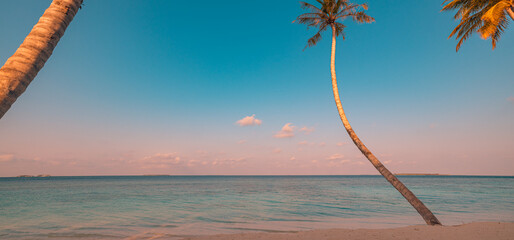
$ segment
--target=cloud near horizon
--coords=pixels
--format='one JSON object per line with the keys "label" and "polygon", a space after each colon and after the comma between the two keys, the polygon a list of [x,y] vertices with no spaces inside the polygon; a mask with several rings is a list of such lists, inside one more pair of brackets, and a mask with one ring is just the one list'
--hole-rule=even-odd
{"label": "cloud near horizon", "polygon": [[293,123],[286,123],[279,132],[278,132],[272,137],[277,138],[290,138],[294,137],[294,130],[296,127],[291,124]]}
{"label": "cloud near horizon", "polygon": [[16,162],[21,163],[19,162],[28,163],[38,163],[42,164],[47,163],[55,164],[58,162],[56,161],[44,161],[39,157],[28,157],[20,156],[13,154],[0,154],[0,163],[11,163]]}
{"label": "cloud near horizon", "polygon": [[260,125],[262,124],[262,120],[255,118],[255,114],[252,114],[254,115],[244,117],[244,118],[237,121],[236,122],[237,125],[242,126],[251,126]]}
{"label": "cloud near horizon", "polygon": [[144,157],[133,161],[129,161],[129,163],[135,164],[139,167],[144,169],[155,168],[168,168],[172,166],[180,166],[184,164],[185,163],[177,153],[173,152],[174,153],[157,153],[153,155]]}
{"label": "cloud near horizon", "polygon": [[14,154],[2,154],[4,155],[0,155],[0,162],[9,162],[14,160]]}

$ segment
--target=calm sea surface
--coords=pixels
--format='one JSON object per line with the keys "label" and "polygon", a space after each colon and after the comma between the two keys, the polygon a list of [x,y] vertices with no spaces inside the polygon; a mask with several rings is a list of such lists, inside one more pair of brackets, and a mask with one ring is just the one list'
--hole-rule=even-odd
{"label": "calm sea surface", "polygon": [[[402,226],[416,224],[424,224],[423,220],[401,195],[380,176],[115,176],[108,177],[0,178],[0,239],[179,239],[184,236],[247,231],[293,231],[317,228],[378,228]],[[438,176],[401,176],[401,180],[430,208],[443,223],[448,225],[479,221],[505,221],[514,222],[514,177]]]}

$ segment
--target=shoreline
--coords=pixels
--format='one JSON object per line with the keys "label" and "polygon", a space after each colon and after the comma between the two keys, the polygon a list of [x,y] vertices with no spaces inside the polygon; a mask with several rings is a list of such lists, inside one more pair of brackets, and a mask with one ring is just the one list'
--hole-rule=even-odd
{"label": "shoreline", "polygon": [[480,240],[485,239],[506,240],[514,238],[514,222],[474,222],[466,224],[449,226],[439,226],[415,225],[404,227],[380,229],[323,229],[293,232],[270,233],[254,232],[230,234],[222,234],[198,236],[182,238],[184,240],[286,240],[365,240],[393,240],[398,239],[421,240],[427,240],[431,239],[438,240]]}

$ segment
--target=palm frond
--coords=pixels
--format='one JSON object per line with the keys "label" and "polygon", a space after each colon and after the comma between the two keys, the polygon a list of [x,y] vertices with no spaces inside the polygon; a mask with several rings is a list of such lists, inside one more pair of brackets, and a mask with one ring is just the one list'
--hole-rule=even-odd
{"label": "palm frond", "polygon": [[317,7],[311,4],[306,2],[300,1],[300,2],[302,9],[308,10],[319,13],[323,13],[323,11]]}
{"label": "palm frond", "polygon": [[358,10],[356,9],[362,6],[359,4],[348,3],[347,6],[339,10],[339,13],[338,11],[337,16],[346,15],[353,13],[354,13]]}
{"label": "palm frond", "polygon": [[480,13],[477,13],[462,20],[459,24],[452,32],[449,37],[450,38],[455,35],[456,39],[460,39],[456,47],[457,52],[460,48],[463,42],[469,38],[473,32],[477,31],[478,29],[482,27],[483,23],[483,22],[480,17]]}
{"label": "palm frond", "polygon": [[336,37],[341,36],[345,41],[346,37],[344,31],[344,30],[346,27],[344,24],[337,22],[334,24],[335,32]]}
{"label": "palm frond", "polygon": [[481,19],[494,25],[500,24],[499,23],[501,18],[504,17],[506,9],[511,7],[511,5],[510,1],[501,1],[497,3],[486,12],[484,14]]}
{"label": "palm frond", "polygon": [[455,19],[460,19],[459,23],[451,33],[449,38],[455,36],[459,41],[455,50],[458,51],[463,42],[471,36],[473,32],[478,32],[482,38],[486,39],[490,37],[494,48],[498,39],[500,38],[501,34],[506,28],[508,24],[508,20],[506,17],[506,10],[514,5],[514,1],[510,0],[445,0],[441,11],[458,10],[454,16]]}
{"label": "palm frond", "polygon": [[356,13],[351,15],[354,21],[358,22],[359,23],[369,23],[374,22],[375,19],[374,18],[369,16],[362,11]]}
{"label": "palm frond", "polygon": [[309,47],[316,45],[322,38],[322,37],[321,33],[325,31],[328,25],[327,23],[323,23],[322,26],[320,26],[319,30],[314,36],[309,39],[308,38],[308,42],[304,50]]}
{"label": "palm frond", "polygon": [[298,21],[299,24],[305,24],[309,27],[315,27],[321,23],[322,21],[323,23],[323,16],[317,13],[305,13],[301,15],[297,17],[297,18],[293,23],[297,21]]}
{"label": "palm frond", "polygon": [[[307,28],[315,27],[319,30],[315,35],[308,40],[306,48],[316,45],[322,39],[322,34],[329,26],[334,29],[335,36],[337,37],[342,36],[344,41],[345,37],[344,30],[346,26],[340,22],[344,20],[346,17],[350,17],[355,21],[361,23],[369,23],[374,21],[374,19],[363,12],[368,9],[366,4],[354,4],[347,1],[349,0],[316,0],[320,5],[319,7],[305,2],[300,2],[302,8],[310,12],[299,15],[293,22],[307,25]],[[365,9],[359,11],[360,8]]]}
{"label": "palm frond", "polygon": [[508,22],[506,16],[503,16],[498,24],[497,29],[497,31],[491,36],[492,42],[492,49],[494,49],[502,34],[507,27],[508,26]]}
{"label": "palm frond", "polygon": [[494,21],[485,21],[484,24],[478,31],[483,39],[491,38],[492,42],[492,49],[494,49],[501,36],[501,35],[508,25],[508,21],[507,17],[504,13],[497,18],[499,19],[494,19]]}

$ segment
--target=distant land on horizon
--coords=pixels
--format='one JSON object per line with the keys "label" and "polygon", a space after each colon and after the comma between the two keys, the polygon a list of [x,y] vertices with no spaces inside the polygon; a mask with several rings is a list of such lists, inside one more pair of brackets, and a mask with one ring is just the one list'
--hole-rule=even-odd
{"label": "distant land on horizon", "polygon": [[[379,174],[373,174],[337,175],[183,175],[161,174],[149,174],[127,175],[59,175],[39,174],[37,175],[28,175],[6,176],[0,177],[1,178],[36,178],[59,177],[160,177],[158,176],[164,177],[168,176],[171,177],[175,176],[176,177],[268,177],[282,177],[280,176],[289,177],[293,177],[297,176],[301,177],[332,176],[383,176]],[[489,177],[487,176],[496,177],[514,177],[514,175],[476,175],[454,174],[425,173],[396,173],[395,176],[460,176],[466,176]]]}

